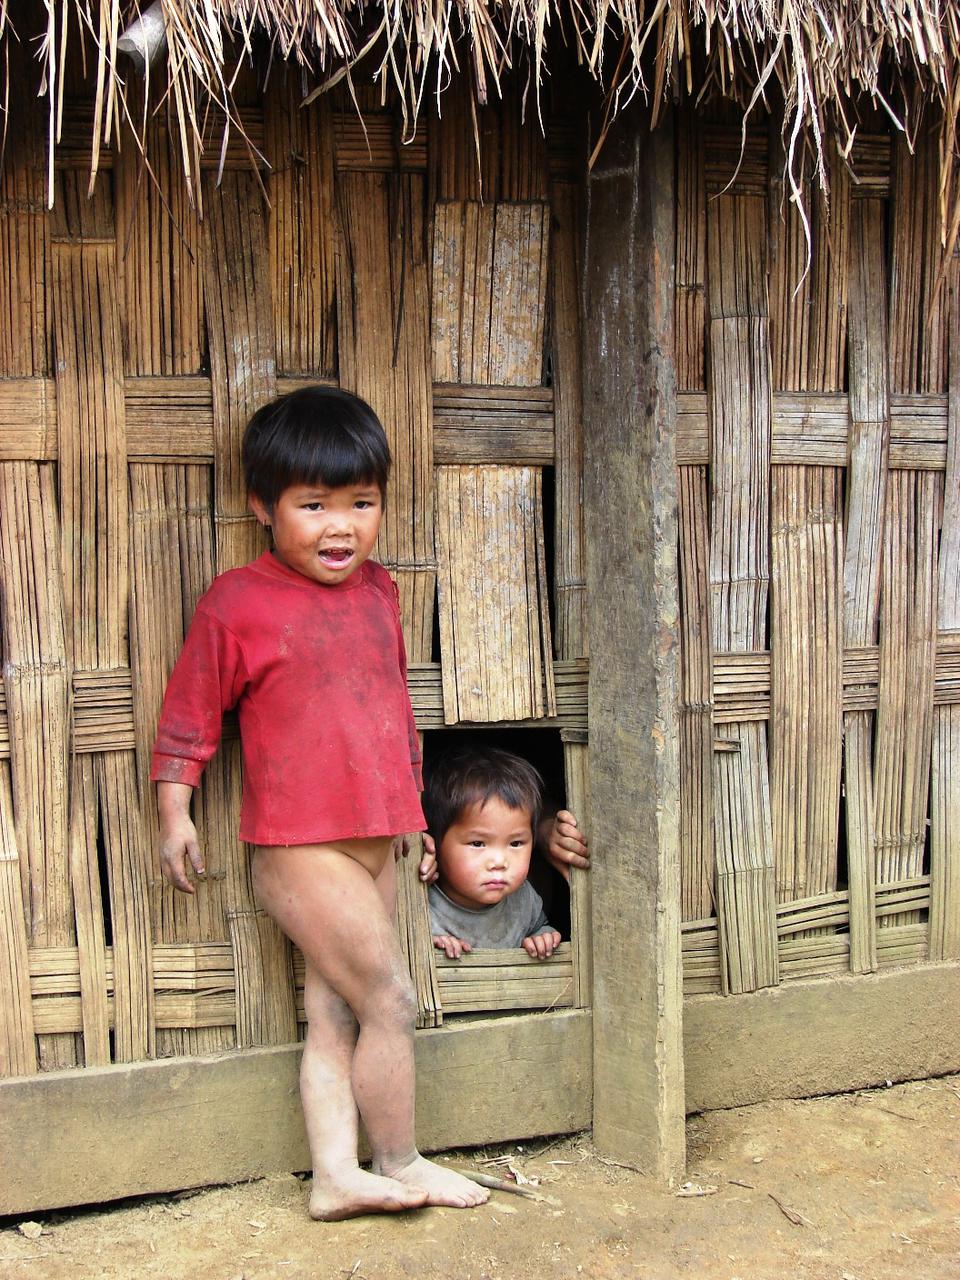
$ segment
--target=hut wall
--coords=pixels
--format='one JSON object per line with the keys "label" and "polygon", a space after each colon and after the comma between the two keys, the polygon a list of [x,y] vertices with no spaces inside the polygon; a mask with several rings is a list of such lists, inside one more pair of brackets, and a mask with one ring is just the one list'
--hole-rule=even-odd
{"label": "hut wall", "polygon": [[741,128],[686,114],[678,131],[676,307],[682,622],[682,885],[684,994],[743,993],[806,978],[873,971],[960,956],[956,786],[950,768],[957,700],[956,534],[958,363],[957,263],[941,268],[935,136],[921,136],[915,153],[885,134],[861,134],[849,164],[833,163],[829,207],[808,188],[805,211],[782,199],[774,134],[752,131],[741,154]]}
{"label": "hut wall", "polygon": [[[0,1076],[294,1043],[302,1017],[302,963],[253,901],[247,850],[235,840],[240,786],[239,742],[231,723],[194,801],[209,874],[194,897],[179,896],[160,880],[149,759],[164,687],[198,598],[216,573],[252,559],[266,544],[247,504],[238,450],[248,414],[275,394],[314,382],[346,385],[373,403],[389,433],[395,461],[377,554],[398,580],[416,719],[426,734],[473,725],[548,731],[567,799],[588,820],[585,758],[587,659],[580,477],[579,175],[583,169],[569,121],[557,117],[544,139],[512,99],[484,114],[478,167],[469,99],[463,86],[447,94],[447,112],[404,146],[397,116],[373,94],[325,98],[303,110],[299,77],[274,74],[267,93],[241,78],[236,89],[249,145],[233,131],[223,157],[213,148],[201,182],[203,218],[191,204],[163,112],[150,120],[144,161],[131,134],[100,155],[100,172],[88,199],[90,121],[80,68],[70,69],[66,138],[57,153],[54,209],[45,208],[46,120],[26,112],[10,137],[0,182],[0,575],[3,675],[0,685]],[[571,938],[548,963],[479,952],[456,965],[436,959],[414,857],[403,867],[400,931],[417,986],[421,1026],[439,1026],[445,1014],[589,1006],[589,905],[581,876],[574,876]]]}

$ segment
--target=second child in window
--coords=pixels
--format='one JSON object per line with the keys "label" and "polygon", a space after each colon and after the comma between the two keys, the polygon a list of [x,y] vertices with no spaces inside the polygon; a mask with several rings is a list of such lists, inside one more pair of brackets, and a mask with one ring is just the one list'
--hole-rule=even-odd
{"label": "second child in window", "polygon": [[[533,958],[544,959],[552,955],[562,937],[548,922],[541,899],[527,879],[536,834],[540,829],[543,783],[538,771],[525,760],[497,748],[449,751],[430,771],[424,795],[424,810],[428,827],[427,852],[435,852],[437,877],[428,892],[434,945],[452,959],[476,948],[509,948],[520,946]],[[552,824],[548,847],[561,844],[560,828],[569,833],[563,840],[576,845],[576,853],[564,851],[562,860],[586,865],[588,852],[573,815],[563,811]]]}

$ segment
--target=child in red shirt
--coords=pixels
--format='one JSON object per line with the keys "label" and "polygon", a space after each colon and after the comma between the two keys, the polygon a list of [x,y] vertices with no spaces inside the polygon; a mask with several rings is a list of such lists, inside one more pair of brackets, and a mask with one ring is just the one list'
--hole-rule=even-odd
{"label": "child in red shirt", "polygon": [[[237,707],[245,764],[240,836],[254,844],[252,876],[256,899],[304,954],[307,1031],[301,1070],[301,1096],[314,1171],[310,1213],[326,1220],[433,1204],[467,1208],[487,1200],[487,1193],[468,1180],[421,1157],[415,1148],[413,1034],[417,1003],[395,930],[395,852],[406,832],[423,829],[419,748],[406,686],[406,666],[395,587],[386,572],[370,559],[379,529],[391,456],[382,426],[368,404],[339,389],[311,388],[280,398],[253,415],[243,441],[243,460],[252,510],[273,535],[273,549],[246,567],[220,575],[200,602],[164,699],[151,776],[157,781],[163,876],[180,891],[193,893],[188,867],[202,878],[203,862],[190,812],[191,792],[219,741],[222,713]],[[358,1110],[373,1148],[373,1172],[362,1171],[357,1160]]]}

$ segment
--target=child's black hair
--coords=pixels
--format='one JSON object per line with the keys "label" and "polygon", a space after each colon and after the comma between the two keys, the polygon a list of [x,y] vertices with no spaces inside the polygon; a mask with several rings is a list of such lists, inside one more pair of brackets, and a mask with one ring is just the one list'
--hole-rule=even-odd
{"label": "child's black hair", "polygon": [[543,781],[539,773],[527,760],[497,748],[454,749],[444,754],[430,767],[422,802],[429,833],[434,839],[438,856],[443,838],[465,809],[472,804],[484,804],[494,796],[510,808],[529,812],[533,837],[535,841],[542,805]]}
{"label": "child's black hair", "polygon": [[391,464],[389,445],[379,418],[364,400],[337,387],[319,386],[304,388],[274,399],[254,413],[247,424],[242,444],[241,457],[248,491],[260,499],[271,510],[285,489],[296,484],[319,485],[331,488],[359,484],[376,484],[384,498]]}

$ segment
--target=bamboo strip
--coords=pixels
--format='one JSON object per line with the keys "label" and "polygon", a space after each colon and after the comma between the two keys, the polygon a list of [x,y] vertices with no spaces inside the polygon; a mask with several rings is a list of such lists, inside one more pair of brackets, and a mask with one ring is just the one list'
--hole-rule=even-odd
{"label": "bamboo strip", "polygon": [[706,386],[704,365],[706,341],[705,321],[706,231],[707,220],[705,174],[700,123],[696,113],[685,103],[678,113],[677,123],[676,312],[676,364],[678,389],[697,392]]}
{"label": "bamboo strip", "polygon": [[584,520],[581,498],[583,467],[583,426],[580,291],[581,270],[578,189],[569,184],[554,183],[552,194],[554,229],[552,248],[553,293],[552,366],[555,400],[556,444],[556,509],[554,535],[555,556],[556,652],[562,658],[577,658],[589,655],[589,634],[586,607]]}
{"label": "bamboo strip", "polygon": [[[165,686],[198,597],[212,576],[212,530],[208,512],[209,474],[206,467],[171,467],[134,465],[130,467],[131,526],[131,557],[139,568],[132,581],[132,679],[137,767],[148,847],[151,913],[154,943],[222,941],[226,936],[220,867],[209,845],[202,820],[199,831],[207,862],[207,876],[192,896],[177,893],[159,874],[159,832],[153,788],[149,783],[150,755],[155,738]],[[220,1033],[158,1033],[159,1054],[211,1053],[232,1047],[232,1039]],[[202,819],[205,806],[198,800],[195,817]]]}
{"label": "bamboo strip", "polygon": [[207,320],[212,388],[215,462],[214,472],[215,566],[218,573],[248,563],[264,549],[263,534],[249,509],[240,456],[242,436],[249,416],[277,393],[271,295],[263,283],[269,279],[269,263],[262,202],[254,175],[228,173],[218,189],[206,178],[204,196],[206,212],[203,222],[203,289]]}
{"label": "bamboo strip", "polygon": [[[75,909],[70,875],[67,802],[68,796],[69,689],[64,626],[55,484],[52,467],[25,463],[0,465],[0,596],[5,604],[2,614],[5,692],[9,710],[13,812],[15,820],[22,900],[27,906],[28,937],[32,946],[66,946],[76,942]],[[39,1048],[42,1069],[60,1069],[77,1065],[77,1047],[73,1037],[42,1039]]]}
{"label": "bamboo strip", "polygon": [[[47,264],[49,260],[49,217],[46,206],[45,179],[46,128],[40,112],[25,112],[16,129],[5,131],[4,162],[0,169],[0,260],[4,265],[0,277],[0,378],[28,378],[52,372],[51,332]],[[28,101],[34,93],[27,75],[26,59],[5,58],[5,74],[7,102]]]}
{"label": "bamboo strip", "polygon": [[[300,75],[286,67],[275,79],[265,99],[265,148],[270,170],[266,185],[269,199],[268,244],[278,371],[333,375],[336,366],[335,225],[333,202],[333,130],[328,100],[323,97],[308,107],[301,107]],[[355,111],[349,114],[350,128],[364,124]]]}
{"label": "bamboo strip", "polygon": [[423,177],[413,174],[392,178],[376,173],[351,172],[338,175],[337,187],[340,223],[338,259],[338,329],[341,384],[365,398],[382,418],[394,459],[378,544],[379,559],[398,579],[403,625],[410,661],[428,660],[432,647],[435,575],[432,447],[428,275],[425,242]]}
{"label": "bamboo strip", "polygon": [[[197,210],[193,207],[164,112],[151,115],[145,130],[146,153],[129,137],[129,145],[119,150],[114,168],[115,216],[125,369],[128,376],[198,375],[204,355],[200,270],[201,229]],[[142,112],[142,102],[133,105]]]}
{"label": "bamboo strip", "polygon": [[713,758],[713,705],[715,685],[710,630],[708,570],[709,525],[706,468],[679,467],[678,495],[681,579],[681,705],[680,716],[681,798],[680,822],[682,919],[698,919],[714,912],[715,880]]}
{"label": "bamboo strip", "polygon": [[[262,202],[254,175],[229,172],[216,190],[209,179],[205,183],[203,283],[210,351],[215,451],[214,480],[215,566],[217,573],[252,560],[264,546],[260,528],[248,509],[240,456],[241,437],[250,414],[276,393],[276,366],[271,293],[264,283],[269,280],[269,258]],[[240,754],[237,742],[227,741],[206,771],[201,799],[208,854],[223,873],[222,899],[236,956],[238,1046],[284,1043],[295,1037],[296,1023],[292,985],[288,978],[290,948],[278,929],[254,907],[248,852],[236,838],[240,796]]]}
{"label": "bamboo strip", "polygon": [[[711,638],[713,650],[749,651],[760,647],[765,634],[769,572],[769,469],[771,422],[770,362],[764,253],[764,201],[753,196],[717,196],[708,209],[708,229],[711,455],[713,459],[710,550]],[[755,723],[732,724],[725,734],[735,748],[714,754],[715,846],[723,989],[739,993],[778,983],[775,919],[775,879],[765,726]]]}
{"label": "bamboo strip", "polygon": [[484,722],[538,718],[555,714],[549,682],[544,681],[545,668],[550,665],[548,621],[541,606],[543,598],[541,559],[537,551],[540,493],[539,472],[531,468],[464,467],[436,469],[440,623],[445,721]]}
{"label": "bamboo strip", "polygon": [[771,778],[778,900],[783,901],[827,892],[837,886],[837,847],[842,749],[842,698],[843,694],[841,476],[831,469],[774,467],[772,471],[772,506],[771,727]]}
{"label": "bamboo strip", "polygon": [[[20,859],[14,825],[12,796],[7,768],[0,768],[0,1077],[33,1075],[39,1067],[30,987],[25,905],[21,878]],[[73,1036],[63,1037],[72,1047]],[[61,1038],[57,1037],[52,1044],[60,1044]]]}
{"label": "bamboo strip", "polygon": [[[952,707],[936,711],[932,748],[931,856],[930,955],[935,960],[960,958],[960,814],[960,708]],[[960,643],[960,274],[955,261],[950,270],[948,345],[948,453],[939,562],[938,623],[941,638],[947,632],[955,645]]]}
{"label": "bamboo strip", "polygon": [[[886,307],[886,282],[883,257],[883,208],[878,200],[857,200],[852,204],[848,287],[850,302],[848,339],[850,399],[850,451],[847,476],[844,577],[844,640],[846,647],[871,645],[875,638],[889,434]],[[876,968],[873,782],[870,760],[872,728],[869,712],[844,713],[847,859],[851,901],[851,969],[859,974]]]}
{"label": "bamboo strip", "polygon": [[[937,476],[906,471],[896,473],[888,479],[881,589],[879,702],[874,753],[874,817],[877,882],[899,880],[922,871],[927,826],[929,771],[932,745],[937,583],[936,579],[937,523],[941,498]],[[907,917],[895,917],[891,924],[915,923]]]}
{"label": "bamboo strip", "polygon": [[[438,464],[505,463],[550,465],[554,456],[553,388],[474,386],[438,383],[433,386],[434,454]],[[126,378],[124,387],[129,459],[134,462],[211,462],[214,453],[210,379],[204,376]],[[848,459],[849,403],[845,393],[777,392],[773,397],[771,464],[843,467]],[[56,382],[41,378],[0,378],[0,461],[57,461]],[[947,449],[947,398],[940,393],[891,395],[888,469],[945,471]],[[678,396],[678,465],[707,465],[710,461],[710,436],[706,393],[681,391]],[[332,378],[296,376],[279,377],[276,390],[281,394],[309,385],[332,385]]]}
{"label": "bamboo strip", "polygon": [[[80,205],[75,188],[65,182],[63,210],[68,238],[53,247],[53,294],[57,359],[57,392],[60,429],[60,501],[65,607],[74,666],[111,668],[127,666],[128,565],[127,560],[128,515],[121,344],[114,245],[101,237],[110,208],[105,204]],[[117,1061],[131,1061],[152,1054],[154,1046],[150,973],[150,940],[140,817],[132,761],[111,753],[96,761],[94,772],[102,824],[117,962],[122,978],[116,983],[114,1052]],[[91,997],[98,1006],[102,998],[96,990],[99,921],[81,920],[80,913],[100,905],[89,881],[92,828],[89,819],[74,813],[77,918],[87,940]],[[93,1053],[102,1052],[102,1012],[95,1006],[90,1021]]]}

